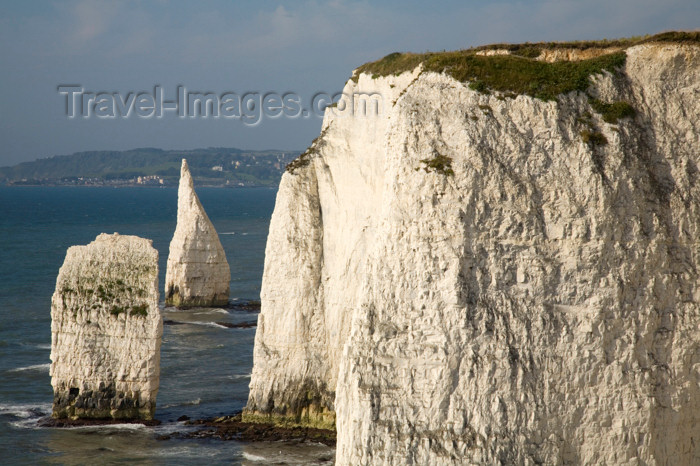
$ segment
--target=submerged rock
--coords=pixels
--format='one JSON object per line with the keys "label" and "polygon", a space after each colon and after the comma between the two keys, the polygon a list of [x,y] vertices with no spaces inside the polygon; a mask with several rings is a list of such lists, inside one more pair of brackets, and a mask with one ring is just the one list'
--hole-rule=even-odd
{"label": "submerged rock", "polygon": [[214,322],[218,325],[228,328],[249,328],[256,327],[257,325],[257,321],[234,323],[221,321],[217,321],[219,322]]}
{"label": "submerged rock", "polygon": [[51,381],[54,390],[53,417],[75,419],[153,419],[159,385],[160,350],[162,333],[162,318],[158,305],[158,253],[152,246],[151,241],[134,236],[115,235],[102,234],[86,246],[74,246],[69,248],[57,279],[56,289],[52,298],[51,316],[52,320]]}
{"label": "submerged rock", "polygon": [[268,442],[291,441],[298,442],[321,443],[328,446],[335,446],[336,434],[334,430],[327,430],[291,425],[280,425],[244,422],[240,414],[235,414],[229,416],[191,421],[187,419],[186,425],[191,429],[198,427],[204,428],[184,433],[177,433],[169,434],[169,437],[186,438],[214,438],[224,440],[233,440],[247,442]]}
{"label": "submerged rock", "polygon": [[[518,95],[489,89],[486,82],[464,82],[451,75],[476,63],[507,73],[509,66],[550,65],[509,57],[467,57],[464,63],[453,63],[458,54],[446,54],[447,71],[405,70],[361,73],[344,87],[344,96],[380,95],[382,112],[376,117],[342,114],[342,105],[326,110],[321,138],[283,174],[268,237],[250,394],[244,419],[286,419],[312,425],[327,423],[337,414],[337,464],[700,464],[700,214],[700,151],[700,46],[696,43],[651,42],[631,47],[609,61],[616,65],[591,77],[587,93],[572,91],[551,100],[529,96],[546,83],[534,82]],[[387,65],[417,62],[395,53],[386,59]],[[575,66],[552,67],[552,81]],[[435,56],[425,66],[443,63]],[[595,62],[576,62],[589,69]],[[359,110],[349,102],[346,112]]]}
{"label": "submerged rock", "polygon": [[225,254],[217,233],[202,206],[194,189],[193,180],[186,162],[183,158],[178,194],[177,226],[171,243],[167,262],[165,292],[166,296],[166,304],[182,308],[195,307],[223,306],[227,305],[229,296],[230,270]]}

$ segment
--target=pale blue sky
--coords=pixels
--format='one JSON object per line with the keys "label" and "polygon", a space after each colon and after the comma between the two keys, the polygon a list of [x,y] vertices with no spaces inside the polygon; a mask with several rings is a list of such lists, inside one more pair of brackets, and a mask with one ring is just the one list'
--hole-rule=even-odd
{"label": "pale blue sky", "polygon": [[409,1],[237,1],[113,1],[85,0],[4,2],[0,3],[0,84],[3,90],[0,105],[0,166],[48,156],[86,150],[119,150],[146,146],[170,149],[221,146],[254,149],[304,149],[318,133],[321,122],[320,118],[264,120],[254,128],[228,119],[180,119],[173,116],[157,119],[67,119],[64,114],[64,98],[56,91],[59,84],[81,84],[86,90],[115,92],[148,91],[160,83],[167,97],[173,97],[178,83],[189,89],[214,92],[293,91],[309,99],[316,91],[339,92],[354,67],[394,51],[452,50],[496,42],[521,42],[613,38],[656,33],[667,30],[694,30],[700,28],[700,0],[537,0],[449,1],[441,2]]}

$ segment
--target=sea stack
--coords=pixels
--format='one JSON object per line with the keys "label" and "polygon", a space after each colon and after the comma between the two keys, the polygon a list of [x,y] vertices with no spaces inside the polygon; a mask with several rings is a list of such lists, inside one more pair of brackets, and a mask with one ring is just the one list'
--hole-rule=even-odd
{"label": "sea stack", "polygon": [[52,325],[51,374],[54,393],[53,418],[90,419],[151,420],[154,415],[159,384],[160,352],[162,333],[162,318],[158,305],[158,254],[151,241],[134,236],[122,236],[116,233],[100,235],[89,245],[70,247],[58,275],[51,311]]}
{"label": "sea stack", "polygon": [[[321,135],[282,177],[269,232],[246,418],[323,425],[337,417],[337,465],[479,464],[700,464],[700,118],[700,34],[670,33],[613,48],[607,44],[535,45],[420,55],[396,53],[359,68],[342,93],[355,99],[326,109]],[[373,115],[359,96],[376,97],[380,111]]]}
{"label": "sea stack", "polygon": [[223,306],[228,303],[230,278],[230,270],[225,253],[215,229],[203,208],[194,189],[193,180],[186,161],[183,158],[178,194],[177,226],[171,243],[167,262],[165,291],[167,304],[181,308]]}

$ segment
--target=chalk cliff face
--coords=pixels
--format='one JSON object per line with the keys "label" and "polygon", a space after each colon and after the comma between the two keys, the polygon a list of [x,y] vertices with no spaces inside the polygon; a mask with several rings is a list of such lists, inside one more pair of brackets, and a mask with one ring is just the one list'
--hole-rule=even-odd
{"label": "chalk cliff face", "polygon": [[60,269],[51,308],[52,326],[51,377],[54,390],[53,418],[74,418],[153,419],[159,382],[160,349],[162,333],[162,318],[158,305],[158,253],[152,246],[151,241],[134,236],[115,235],[102,234],[86,246],[74,246],[68,249],[64,263]]}
{"label": "chalk cliff face", "polygon": [[185,159],[183,159],[178,194],[178,203],[177,226],[170,247],[167,264],[165,292],[166,296],[166,304],[184,308],[191,307],[202,307],[227,305],[229,296],[230,269],[217,233],[202,206],[195,191],[192,177]]}
{"label": "chalk cliff face", "polygon": [[[379,117],[351,117],[339,108],[326,111],[321,138],[283,175],[269,234],[247,414],[323,425],[337,416],[337,464],[563,464],[694,464],[700,462],[700,289],[698,282],[700,219],[700,98],[700,49],[699,45],[656,42],[629,47],[620,72],[593,75],[587,93],[571,92],[551,101],[497,92],[482,93],[448,75],[421,69],[381,78],[364,73],[346,85],[345,94],[379,92],[384,105]],[[633,108],[616,120],[600,111],[620,101]]]}

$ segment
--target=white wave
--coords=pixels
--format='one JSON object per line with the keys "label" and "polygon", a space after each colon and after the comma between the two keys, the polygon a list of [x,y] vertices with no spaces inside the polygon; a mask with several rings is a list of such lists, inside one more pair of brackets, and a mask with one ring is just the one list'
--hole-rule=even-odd
{"label": "white wave", "polygon": [[47,364],[30,365],[32,366],[21,367],[8,370],[8,372],[19,372],[33,370],[39,370],[44,371],[44,370],[48,371],[50,367],[50,363],[45,363]]}
{"label": "white wave", "polygon": [[248,232],[241,233],[243,234],[241,235],[245,236],[249,234]]}
{"label": "white wave", "polygon": [[17,420],[9,423],[12,426],[19,429],[39,429],[38,423],[40,418],[33,417],[29,417],[29,418]]}
{"label": "white wave", "polygon": [[225,314],[229,314],[229,311],[228,311],[224,309],[209,309],[209,310],[198,312],[197,312],[193,315],[202,315],[214,313]]}
{"label": "white wave", "polygon": [[218,328],[227,329],[228,327],[212,322],[190,322],[191,324],[203,326],[213,327]]}
{"label": "white wave", "polygon": [[188,425],[184,424],[188,421],[180,421],[178,422],[163,424],[153,427],[152,430],[155,433],[159,435],[166,435],[176,433],[192,432],[200,429],[201,427],[194,425]]}
{"label": "white wave", "polygon": [[151,429],[143,424],[135,423],[125,423],[123,424],[111,424],[88,426],[80,426],[70,427],[68,428],[83,431],[94,432],[107,433],[123,431],[130,432],[139,431],[145,429]]}
{"label": "white wave", "polygon": [[234,235],[237,233],[235,232],[223,232],[218,234],[222,235]]}
{"label": "white wave", "polygon": [[243,456],[246,460],[258,462],[267,461],[267,458],[266,458],[262,456],[251,454],[247,452],[243,451]]}
{"label": "white wave", "polygon": [[198,399],[183,402],[181,403],[175,403],[167,404],[162,406],[163,409],[168,408],[180,406],[195,406],[200,404],[201,402],[201,398],[196,398]]}
{"label": "white wave", "polygon": [[235,374],[227,377],[234,380],[236,380],[250,378],[251,376],[251,374]]}
{"label": "white wave", "polygon": [[[173,346],[168,345],[166,349],[168,350],[166,351],[191,351],[193,347],[189,346],[177,346],[173,345]],[[164,342],[168,340],[163,340]]]}
{"label": "white wave", "polygon": [[49,344],[41,344],[34,346],[38,349],[49,350],[51,349],[51,345]]}
{"label": "white wave", "polygon": [[51,404],[19,404],[15,405],[11,404],[0,404],[0,415],[8,415],[24,419],[32,418],[36,418],[47,415],[51,410]]}
{"label": "white wave", "polygon": [[168,447],[158,449],[158,457],[163,458],[175,458],[175,460],[171,462],[167,462],[166,464],[178,464],[182,462],[184,458],[191,458],[195,460],[195,464],[207,464],[206,457],[216,457],[217,453],[215,450],[189,446],[181,447],[173,447],[169,444]]}

